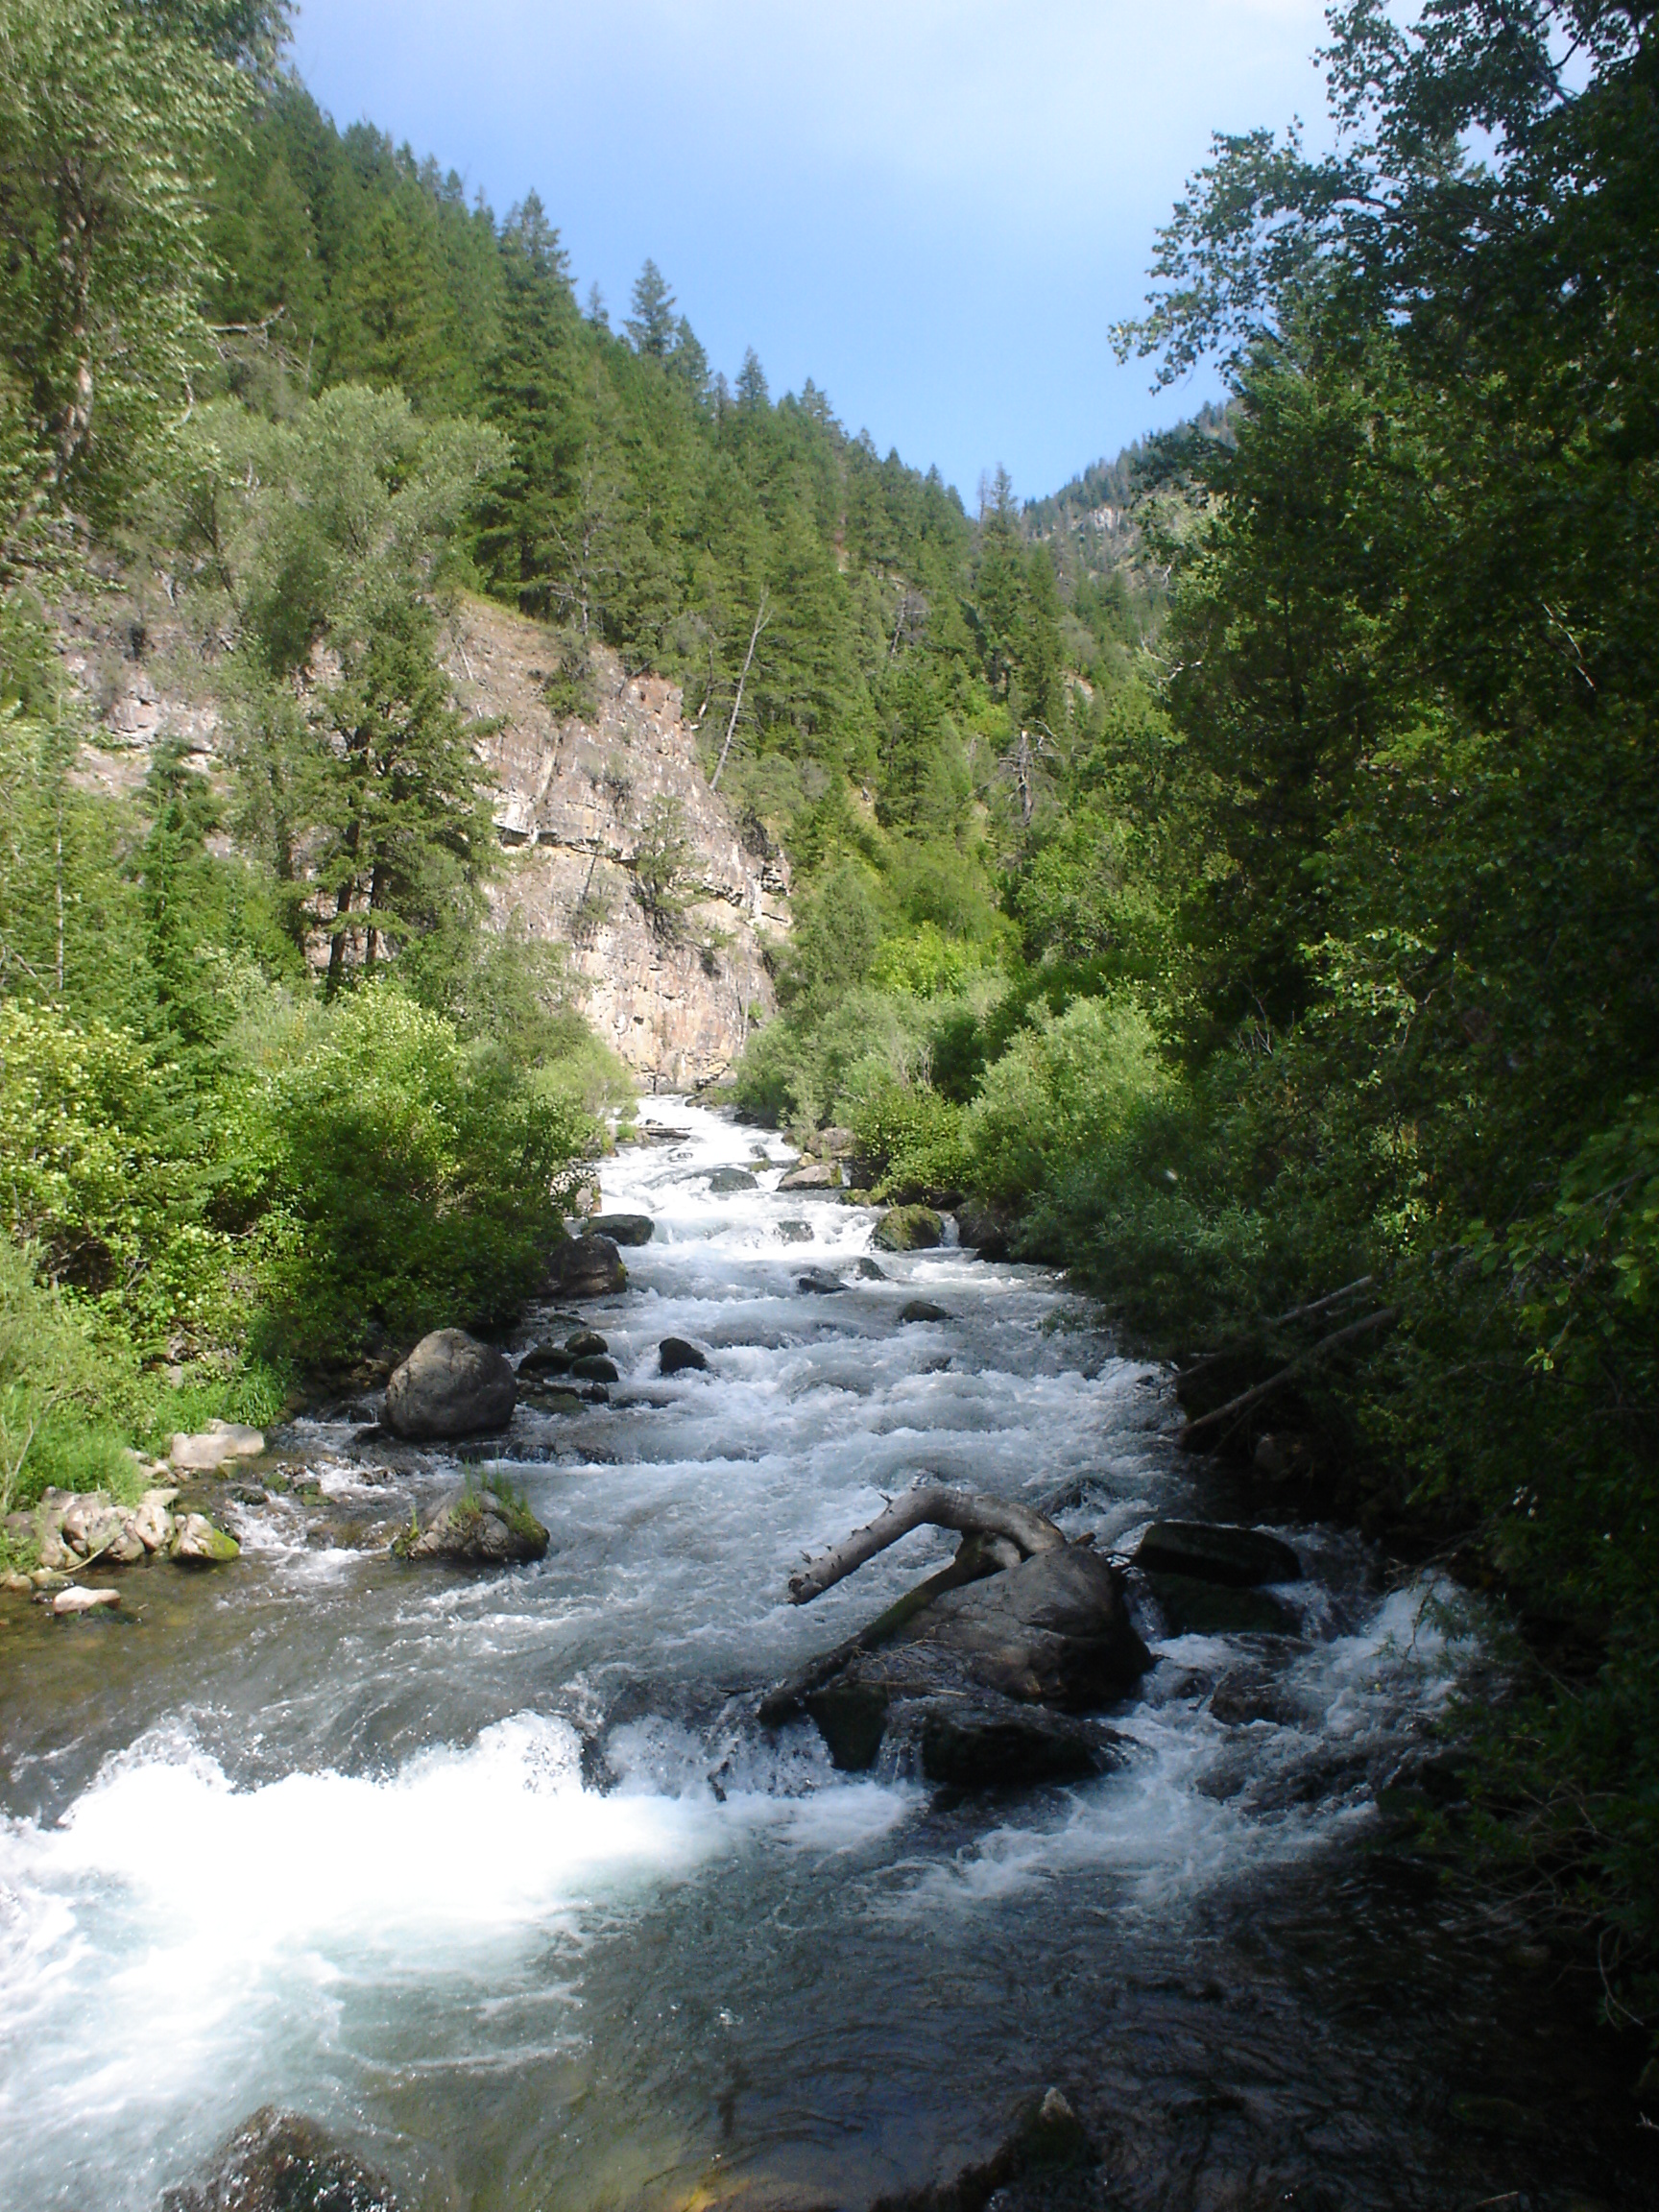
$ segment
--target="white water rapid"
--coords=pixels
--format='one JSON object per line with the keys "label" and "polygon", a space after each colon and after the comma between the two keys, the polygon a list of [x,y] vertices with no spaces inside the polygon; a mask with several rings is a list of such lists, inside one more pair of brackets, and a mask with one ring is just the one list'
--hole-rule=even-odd
{"label": "white water rapid", "polygon": [[[1443,1700],[1470,1650],[1428,1582],[1387,1589],[1356,1538],[1290,1527],[1307,1577],[1279,1593],[1301,1623],[1294,1639],[1166,1639],[1144,1618],[1161,1665],[1112,1720],[1125,1742],[1119,1770],[1084,1786],[950,1803],[904,1771],[836,1774],[808,1723],[767,1737],[752,1719],[757,1692],[852,1631],[948,1555],[953,1539],[919,1532],[809,1608],[783,1601],[800,1555],[846,1533],[920,1471],[1059,1510],[1062,1526],[1121,1551],[1155,1513],[1201,1510],[1155,1371],[1116,1358],[1043,1272],[946,1250],[879,1260],[886,1281],[856,1277],[876,1217],[826,1194],[776,1192],[784,1148],[692,1104],[657,1099],[645,1113],[685,1139],[632,1146],[603,1169],[605,1207],[656,1217],[623,1296],[583,1307],[622,1372],[611,1405],[547,1417],[521,1409],[500,1455],[554,1538],[543,1563],[493,1574],[396,1565],[380,1550],[316,1541],[317,1517],[289,1497],[243,1509],[244,1561],[211,1580],[138,1570],[121,1619],[29,1625],[9,1647],[0,1885],[0,2202],[11,2212],[151,2212],[254,2106],[298,2108],[350,2139],[419,2207],[865,2202],[984,2154],[1018,2093],[1062,2078],[1134,1988],[1205,1987],[1207,1946],[1234,1944],[1259,1898],[1322,1865],[1372,1821],[1374,1786]],[[441,1455],[353,1446],[345,1421],[302,1423],[279,1439],[284,1465],[313,1469],[340,1512],[402,1520],[456,1479]],[[1214,1684],[1241,1671],[1263,1683],[1259,1719],[1223,1722],[1208,1706]],[[659,1377],[657,1344],[674,1334],[707,1348],[710,1372]],[[902,1327],[898,1308],[922,1291],[952,1317]],[[712,1193],[718,1166],[753,1168],[757,1189]],[[847,1279],[833,1296],[796,1287],[808,1265]]]}

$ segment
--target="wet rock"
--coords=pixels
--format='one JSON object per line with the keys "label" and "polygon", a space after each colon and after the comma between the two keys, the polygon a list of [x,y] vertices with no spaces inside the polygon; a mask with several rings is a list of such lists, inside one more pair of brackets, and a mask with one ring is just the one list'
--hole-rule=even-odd
{"label": "wet rock", "polygon": [[431,1514],[418,1535],[407,1532],[393,1544],[397,1555],[411,1559],[445,1559],[458,1562],[498,1564],[541,1559],[548,1550],[549,1533],[521,1501],[493,1488],[466,1486],[447,1497]]}
{"label": "wet rock", "polygon": [[1014,1697],[1079,1709],[1106,1703],[1127,1693],[1154,1662],[1131,1623],[1118,1573],[1094,1551],[1071,1544],[1061,1550],[1039,1553],[1005,1571],[937,1598],[899,1632],[904,1644],[926,1643],[961,1657],[971,1673],[985,1686]]}
{"label": "wet rock", "polygon": [[686,1340],[676,1337],[670,1337],[661,1341],[659,1348],[660,1372],[666,1377],[685,1371],[707,1371],[709,1367],[708,1358],[700,1349]]}
{"label": "wet rock", "polygon": [[881,1683],[844,1679],[832,1682],[806,1696],[804,1707],[815,1722],[837,1770],[864,1771],[874,1764],[883,1740],[892,1695]]}
{"label": "wet rock", "polygon": [[240,1555],[240,1547],[233,1538],[214,1526],[204,1515],[191,1512],[178,1519],[173,1557],[182,1564],[204,1566],[229,1562]]}
{"label": "wet rock", "polygon": [[50,1600],[55,1617],[72,1616],[119,1605],[119,1593],[111,1589],[91,1589],[72,1587],[60,1590]]}
{"label": "wet rock", "polygon": [[9,1571],[0,1577],[0,1588],[10,1595],[32,1598],[35,1593],[35,1586],[28,1575],[15,1571]]}
{"label": "wet rock", "polygon": [[810,1224],[804,1220],[788,1219],[777,1223],[780,1238],[786,1242],[809,1242],[813,1240],[813,1234]]}
{"label": "wet rock", "polygon": [[232,1459],[258,1456],[266,1450],[263,1432],[240,1424],[212,1420],[202,1433],[174,1433],[169,1456],[172,1467],[182,1472],[209,1472]]}
{"label": "wet rock", "polygon": [[643,1214],[595,1214],[585,1223],[583,1236],[604,1235],[619,1246],[641,1246],[649,1242],[654,1235],[655,1223],[651,1216]]}
{"label": "wet rock", "polygon": [[1147,1572],[1185,1575],[1238,1589],[1300,1579],[1301,1564],[1291,1547],[1262,1530],[1223,1524],[1171,1521],[1153,1524],[1142,1537],[1135,1554],[1135,1564]]}
{"label": "wet rock", "polygon": [[162,2212],[400,2212],[400,2203],[386,2177],[371,2169],[311,2120],[267,2106],[244,2122],[219,2154],[209,2172],[196,2183],[167,2190],[162,2200]]}
{"label": "wet rock", "polygon": [[581,1412],[584,1402],[584,1396],[576,1390],[555,1388],[544,1390],[537,1390],[529,1401],[537,1411],[546,1414],[565,1414]]}
{"label": "wet rock", "polygon": [[454,1438],[502,1430],[510,1422],[517,1399],[517,1378],[505,1355],[454,1328],[429,1333],[390,1378],[386,1393],[385,1423],[398,1437],[418,1441]]}
{"label": "wet rock", "polygon": [[788,1191],[838,1188],[840,1183],[840,1169],[828,1162],[810,1162],[803,1165],[781,1178],[777,1188],[781,1191]]}
{"label": "wet rock", "polygon": [[741,1168],[727,1166],[709,1171],[706,1185],[711,1194],[724,1195],[757,1190],[759,1186],[755,1175]]}
{"label": "wet rock", "polygon": [[956,1214],[959,1239],[962,1246],[975,1251],[979,1258],[995,1262],[1009,1258],[1017,1217],[1010,1210],[992,1207],[970,1201],[959,1208]]}
{"label": "wet rock", "polygon": [[866,1256],[860,1256],[854,1264],[854,1271],[859,1280],[883,1282],[890,1279],[877,1262]]}
{"label": "wet rock", "polygon": [[580,1300],[614,1294],[626,1288],[628,1277],[614,1239],[596,1232],[570,1238],[553,1248],[547,1262],[546,1287],[550,1295]]}
{"label": "wet rock", "polygon": [[797,1286],[800,1291],[810,1294],[825,1295],[842,1291],[846,1286],[839,1278],[827,1270],[814,1268],[797,1276]]}
{"label": "wet rock", "polygon": [[1146,1581],[1169,1634],[1173,1635],[1293,1634],[1297,1624],[1289,1611],[1266,1591],[1209,1582],[1188,1575],[1147,1574]]}
{"label": "wet rock", "polygon": [[620,1380],[619,1370],[613,1360],[602,1355],[586,1355],[572,1358],[571,1376],[591,1382],[614,1382]]}
{"label": "wet rock", "polygon": [[899,1310],[898,1319],[901,1324],[944,1322],[954,1318],[947,1310],[930,1301],[918,1298],[906,1302]]}
{"label": "wet rock", "polygon": [[921,1731],[922,1767],[927,1780],[965,1789],[1025,1787],[1089,1778],[1104,1770],[1110,1761],[1081,1730],[1046,1715],[950,1704],[927,1714]]}
{"label": "wet rock", "polygon": [[609,1385],[603,1381],[589,1381],[582,1385],[580,1393],[581,1401],[587,1405],[609,1405],[610,1401]]}
{"label": "wet rock", "polygon": [[895,1253],[938,1247],[943,1241],[944,1224],[940,1214],[927,1206],[904,1205],[891,1208],[878,1225],[872,1240],[882,1249]]}
{"label": "wet rock", "polygon": [[1099,2159],[1076,2113],[1059,2089],[1051,2086],[1040,2101],[1035,2099],[1022,2110],[1008,2137],[986,2162],[961,2170],[950,2183],[878,2199],[871,2212],[987,2212],[990,2207],[1044,2208],[1044,2212],[1098,2212],[1103,2203],[1094,2173]]}
{"label": "wet rock", "polygon": [[170,1546],[176,1532],[172,1517],[165,1508],[177,1493],[163,1493],[142,1500],[132,1516],[131,1527],[147,1554],[163,1551]]}
{"label": "wet rock", "polygon": [[572,1356],[565,1349],[548,1346],[537,1346],[526,1353],[518,1363],[517,1374],[521,1384],[551,1375],[561,1375],[569,1373]]}
{"label": "wet rock", "polygon": [[564,1350],[572,1358],[594,1356],[603,1356],[609,1352],[608,1340],[598,1332],[584,1328],[566,1338]]}

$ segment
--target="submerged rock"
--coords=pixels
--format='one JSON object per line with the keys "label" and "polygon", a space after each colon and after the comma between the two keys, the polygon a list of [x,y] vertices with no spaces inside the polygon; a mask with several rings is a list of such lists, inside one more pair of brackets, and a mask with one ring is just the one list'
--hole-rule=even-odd
{"label": "submerged rock", "polygon": [[1185,1575],[1237,1589],[1299,1579],[1302,1572],[1297,1554],[1286,1542],[1262,1530],[1232,1525],[1179,1521],[1153,1523],[1140,1541],[1133,1563],[1148,1572]]}
{"label": "submerged rock", "polygon": [[501,1430],[510,1422],[518,1391],[512,1364],[501,1352],[454,1328],[428,1334],[391,1377],[386,1390],[385,1422],[396,1435],[411,1441],[447,1439]]}
{"label": "submerged rock", "polygon": [[759,1188],[757,1177],[745,1169],[730,1166],[713,1169],[708,1173],[707,1186],[711,1194],[724,1195],[755,1190]]}
{"label": "submerged rock", "polygon": [[54,1616],[71,1616],[118,1605],[119,1593],[111,1589],[92,1589],[70,1587],[59,1591],[51,1599]]}
{"label": "submerged rock", "polygon": [[783,1241],[793,1243],[813,1241],[813,1234],[810,1224],[805,1220],[787,1219],[777,1223],[779,1235]]}
{"label": "submerged rock", "polygon": [[641,1246],[649,1242],[654,1235],[655,1223],[650,1215],[628,1214],[595,1214],[586,1222],[583,1232],[584,1238],[602,1234],[619,1246]]}
{"label": "submerged rock", "polygon": [[709,1367],[708,1358],[698,1347],[686,1340],[675,1337],[670,1337],[661,1341],[659,1348],[660,1371],[664,1377],[685,1371],[706,1371]]}
{"label": "submerged rock", "polygon": [[446,1559],[459,1562],[498,1564],[541,1559],[548,1550],[549,1533],[521,1500],[491,1488],[467,1486],[449,1496],[434,1511],[417,1535],[407,1532],[393,1543],[396,1555],[411,1559]]}
{"label": "submerged rock", "polygon": [[162,2198],[162,2212],[400,2212],[400,2204],[390,2183],[307,2118],[265,2107],[244,2122],[219,2154],[209,2172],[197,2183],[169,2189]]}
{"label": "submerged rock", "polygon": [[244,1425],[212,1420],[202,1433],[176,1432],[172,1438],[170,1455],[171,1466],[182,1472],[208,1472],[232,1459],[260,1456],[267,1447],[263,1432]]}
{"label": "submerged rock", "polygon": [[899,1310],[898,1319],[901,1324],[943,1322],[954,1318],[947,1310],[930,1301],[919,1298],[906,1302]]}
{"label": "submerged rock", "polygon": [[866,1256],[861,1256],[854,1262],[854,1271],[859,1280],[884,1282],[889,1279],[886,1273],[876,1261]]}
{"label": "submerged rock", "polygon": [[882,1249],[895,1253],[938,1247],[943,1241],[944,1224],[940,1214],[928,1207],[921,1205],[903,1205],[891,1208],[874,1231],[873,1241]]}
{"label": "submerged rock", "polygon": [[546,1287],[551,1296],[579,1300],[613,1294],[626,1288],[628,1277],[614,1239],[603,1234],[586,1233],[555,1246],[547,1260]]}

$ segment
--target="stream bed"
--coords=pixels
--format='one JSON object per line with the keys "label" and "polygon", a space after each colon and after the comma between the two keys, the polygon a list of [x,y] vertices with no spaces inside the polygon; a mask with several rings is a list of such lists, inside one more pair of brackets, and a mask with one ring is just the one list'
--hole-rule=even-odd
{"label": "stream bed", "polygon": [[[823,1192],[778,1193],[785,1147],[691,1103],[656,1099],[646,1114],[667,1131],[605,1164],[605,1206],[656,1217],[623,1295],[583,1306],[622,1374],[608,1407],[517,1415],[491,1451],[553,1534],[543,1562],[493,1574],[393,1562],[384,1540],[458,1479],[443,1453],[353,1442],[359,1416],[298,1423],[276,1437],[275,1464],[322,1485],[230,1508],[244,1557],[213,1575],[131,1570],[119,1613],[66,1623],[12,1603],[0,1618],[0,2207],[151,2212],[257,2106],[301,2111],[354,2146],[421,2212],[863,2205],[945,2181],[996,2148],[1023,2102],[1058,2085],[1100,2153],[1096,2169],[1007,2200],[1176,2212],[1265,2206],[1586,2211],[1651,2204],[1656,2177],[1585,1995],[1554,1962],[1380,1843],[1379,1791],[1429,1752],[1445,1700],[1484,1678],[1480,1623],[1450,1584],[1395,1576],[1351,1533],[1287,1526],[1305,1578],[1282,1588],[1294,1636],[1172,1637],[1142,1603],[1158,1667],[1112,1715],[1120,1765],[1089,1784],[996,1795],[938,1792],[899,1765],[838,1774],[809,1723],[760,1730],[758,1694],[859,1626],[950,1554],[954,1539],[920,1531],[806,1608],[784,1602],[788,1572],[924,1472],[1035,1505],[1117,1552],[1154,1516],[1248,1511],[1171,1448],[1172,1407],[1156,1370],[1118,1358],[1046,1273],[950,1249],[879,1259],[883,1281],[858,1275],[877,1217]],[[710,1371],[660,1378],[656,1346],[671,1334],[706,1348]],[[921,1293],[951,1317],[901,1325],[899,1307]],[[798,1287],[807,1267],[845,1279],[833,1295]],[[711,1171],[735,1166],[756,1188],[712,1190]]]}

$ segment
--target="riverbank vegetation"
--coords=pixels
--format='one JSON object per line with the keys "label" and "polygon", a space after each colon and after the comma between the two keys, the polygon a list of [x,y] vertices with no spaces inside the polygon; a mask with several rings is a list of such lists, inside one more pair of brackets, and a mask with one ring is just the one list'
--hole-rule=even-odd
{"label": "riverbank vegetation", "polygon": [[[619,323],[577,292],[556,228],[533,195],[502,218],[365,124],[340,133],[280,64],[280,10],[4,0],[0,279],[0,980],[5,1005],[0,1453],[12,1491],[207,1411],[263,1416],[291,1364],[513,1307],[590,1127],[595,1054],[554,954],[483,926],[493,846],[474,753],[435,659],[446,594],[491,592],[547,624],[549,703],[589,704],[595,642],[670,675],[754,851],[786,853],[798,892],[774,1023],[757,1033],[736,1080],[742,1109],[799,1131],[850,1126],[863,1181],[884,1195],[961,1199],[1096,1296],[1128,1341],[1190,1367],[1190,1410],[1273,1386],[1207,1438],[1262,1484],[1262,1511],[1338,1512],[1503,1594],[1520,1625],[1515,1693],[1475,1769],[1460,1831],[1541,1907],[1598,1932],[1618,2004],[1659,2008],[1659,1553],[1654,1278],[1659,1250],[1654,706],[1656,69],[1648,14],[1606,0],[1431,0],[1408,33],[1369,0],[1332,12],[1333,153],[1263,132],[1223,140],[1158,242],[1153,299],[1121,341],[1167,380],[1221,358],[1229,399],[1028,507],[998,472],[972,502],[845,428],[813,385],[775,399],[752,352],[729,382],[649,262]],[[63,626],[131,603],[134,577],[165,605],[175,662],[219,717],[215,772],[162,745],[140,790],[112,797],[88,768],[88,696],[62,673]]]}

